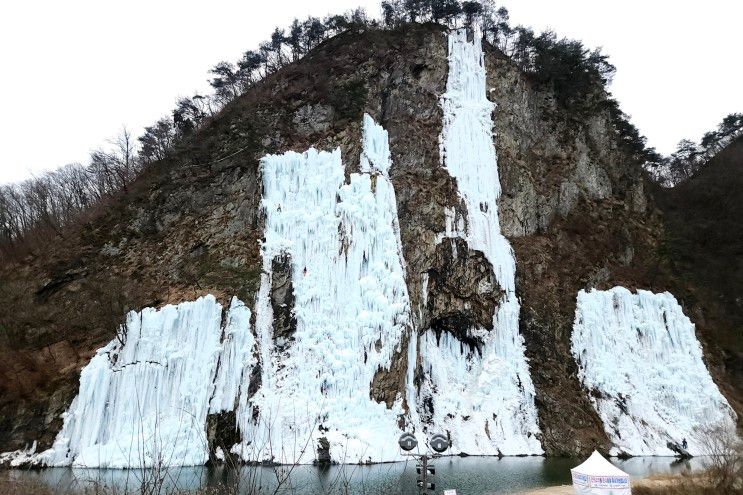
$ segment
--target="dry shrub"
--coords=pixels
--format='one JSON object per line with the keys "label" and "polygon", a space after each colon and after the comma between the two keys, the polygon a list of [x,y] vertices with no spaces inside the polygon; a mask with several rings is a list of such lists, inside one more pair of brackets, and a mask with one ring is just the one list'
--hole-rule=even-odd
{"label": "dry shrub", "polygon": [[702,459],[704,470],[693,475],[685,474],[678,476],[652,477],[632,485],[632,495],[738,495],[743,494],[743,443],[732,428],[715,425],[700,428],[695,432],[695,436],[702,448],[704,455]]}
{"label": "dry shrub", "polygon": [[733,428],[727,428],[721,425],[716,425],[697,429],[697,438],[701,445],[705,456],[704,461],[705,471],[704,476],[707,480],[710,487],[714,488],[718,494],[732,494],[743,493],[743,443]]}
{"label": "dry shrub", "polygon": [[722,492],[708,485],[706,481],[702,479],[678,477],[680,478],[663,483],[653,483],[632,485],[632,495],[719,495],[722,493],[727,493],[734,494],[741,493],[740,491]]}

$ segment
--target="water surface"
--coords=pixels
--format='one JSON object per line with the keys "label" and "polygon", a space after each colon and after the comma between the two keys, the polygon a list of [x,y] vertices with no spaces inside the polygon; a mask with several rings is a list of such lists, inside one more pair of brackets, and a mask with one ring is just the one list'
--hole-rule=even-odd
{"label": "water surface", "polygon": [[[333,494],[376,495],[417,495],[415,461],[365,466],[343,465],[321,469],[313,466],[241,467],[240,474],[241,493],[316,495]],[[436,493],[441,494],[443,489],[456,488],[459,495],[509,494],[536,488],[570,483],[570,468],[578,464],[579,460],[536,457],[507,457],[500,459],[489,457],[447,457],[434,460]],[[149,470],[137,470],[52,468],[41,470],[9,470],[6,475],[12,479],[24,482],[40,482],[61,493],[81,493],[96,486],[105,486],[119,493],[138,490],[141,480],[161,475],[166,479],[164,493],[171,493],[177,490],[187,492],[206,487],[217,487],[222,483],[233,484],[236,478],[233,471],[223,468],[189,467],[170,469],[160,473]],[[699,461],[677,462],[673,458],[655,457],[641,457],[624,460],[611,459],[614,464],[634,477],[642,477],[652,474],[679,472],[686,469],[696,469],[700,467]]]}

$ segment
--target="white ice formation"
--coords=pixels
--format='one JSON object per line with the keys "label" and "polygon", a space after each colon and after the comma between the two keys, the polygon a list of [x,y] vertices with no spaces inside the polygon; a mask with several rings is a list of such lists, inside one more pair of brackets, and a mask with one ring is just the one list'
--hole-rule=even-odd
{"label": "white ice formation", "polygon": [[497,209],[500,187],[492,129],[494,104],[486,98],[486,74],[480,36],[476,33],[471,42],[467,40],[466,30],[458,30],[449,34],[449,72],[446,91],[442,98],[444,121],[440,145],[444,166],[457,181],[458,191],[466,209],[466,221],[450,213],[449,224],[441,242],[451,242],[446,238],[463,237],[471,249],[481,251],[492,265],[497,281],[503,292],[493,323],[493,329],[474,328],[469,331],[484,342],[480,352],[464,345],[452,335],[443,332],[439,340],[431,330],[422,336],[419,350],[426,379],[421,388],[421,410],[433,409],[432,428],[451,432],[454,452],[484,455],[541,454],[534,389],[525,355],[524,343],[518,325],[520,307],[515,292],[515,259],[510,244],[501,233]]}
{"label": "white ice formation", "polygon": [[579,378],[590,393],[592,402],[604,424],[605,430],[615,447],[613,453],[622,452],[633,455],[674,455],[667,446],[668,442],[680,444],[686,438],[689,452],[695,455],[704,453],[698,428],[717,425],[734,429],[735,414],[713,381],[702,359],[702,350],[696,338],[694,325],[684,313],[673,295],[667,292],[658,294],[642,290],[634,294],[624,287],[615,287],[610,290],[579,291],[578,295],[571,350],[579,366]]}
{"label": "white ice formation", "polygon": [[[497,208],[500,188],[492,128],[493,103],[486,98],[486,75],[479,35],[468,41],[464,29],[449,34],[449,75],[442,101],[444,120],[440,144],[443,165],[456,181],[465,215],[449,210],[447,227],[438,242],[461,238],[489,260],[502,293],[490,330],[471,327],[469,335],[483,342],[479,349],[469,348],[451,334],[417,333],[413,326],[393,187],[388,175],[391,161],[387,132],[365,115],[360,172],[346,175],[340,150],[268,155],[261,162],[265,232],[261,247],[263,268],[252,328],[250,308],[235,298],[225,311],[212,295],[160,309],[149,308],[128,314],[126,335],[101,348],[81,373],[79,393],[64,416],[63,426],[51,449],[37,455],[34,448],[0,455],[0,462],[103,467],[202,465],[209,455],[206,427],[208,415],[233,411],[242,441],[230,449],[245,460],[310,463],[317,459],[317,446],[327,444],[333,461],[350,463],[400,460],[397,439],[403,426],[425,441],[424,432],[450,432],[453,454],[495,455],[542,454],[533,385],[518,324],[520,307],[515,292],[514,252],[500,230]],[[623,288],[579,293],[572,350],[580,366],[580,377],[587,389],[595,391],[594,404],[616,449],[633,454],[667,454],[666,441],[688,440],[691,452],[699,451],[692,429],[705,421],[731,424],[734,414],[707,373],[693,327],[670,294],[630,293]],[[290,340],[276,334],[272,303],[273,259],[290,260],[296,326]],[[374,378],[403,361],[408,369],[393,368],[395,382],[406,381],[389,407],[373,397]],[[424,274],[422,299],[425,307],[427,278]],[[221,446],[214,451],[218,459],[226,455]],[[416,384],[418,363],[423,372]]]}
{"label": "white ice formation", "polygon": [[14,451],[0,453],[0,466],[19,467],[29,466],[39,464],[40,458],[36,452],[37,448],[37,442],[33,441],[31,446]]}
{"label": "white ice formation", "polygon": [[[400,392],[391,408],[371,397],[371,385],[377,370],[390,368],[394,353],[405,353],[404,343],[412,338],[409,301],[402,258],[394,190],[387,174],[391,163],[386,131],[368,116],[364,117],[363,148],[360,173],[352,173],[347,184],[339,150],[328,152],[310,151],[265,157],[262,166],[265,236],[262,248],[264,270],[256,303],[255,335],[251,330],[251,311],[235,298],[223,321],[222,309],[212,295],[157,310],[150,308],[128,314],[125,334],[98,351],[81,373],[79,393],[64,416],[64,424],[52,448],[32,459],[52,466],[125,467],[203,464],[208,459],[207,414],[236,410],[236,422],[244,441],[231,449],[246,460],[310,463],[317,459],[315,450],[322,436],[328,441],[334,462],[387,461],[400,458],[397,444],[405,399],[412,389]],[[289,254],[295,302],[296,331],[289,345],[276,346],[270,297],[273,257]],[[33,451],[7,454],[25,462]],[[260,378],[256,391],[248,391],[254,374]]]}
{"label": "white ice formation", "polygon": [[232,409],[237,397],[242,364],[251,351],[250,310],[235,298],[228,312],[224,339],[221,325],[222,309],[213,296],[204,296],[195,301],[166,306],[159,310],[151,308],[129,314],[126,321],[126,333],[100,350],[81,373],[79,393],[64,416],[63,426],[51,449],[39,455],[46,464],[88,467],[135,467],[159,465],[199,465],[207,460],[206,418],[210,410]]}
{"label": "white ice formation", "polygon": [[[241,401],[239,416],[244,442],[233,450],[247,460],[271,458],[283,463],[313,461],[319,438],[327,438],[333,459],[340,462],[379,461],[398,459],[398,420],[404,415],[402,393],[391,409],[370,398],[370,387],[376,371],[390,367],[394,353],[403,351],[403,341],[410,333],[409,301],[400,249],[395,194],[386,172],[391,164],[386,132],[369,117],[365,116],[361,173],[352,173],[346,184],[340,150],[325,152],[312,149],[302,154],[292,152],[264,158],[261,166],[263,182],[262,206],[265,219],[265,240],[262,246],[263,273],[256,309],[256,330],[261,352],[261,389],[248,401]],[[272,311],[269,298],[273,258],[284,253],[290,255],[295,302],[296,332],[292,343],[285,351],[273,345]],[[256,424],[248,413],[255,407],[261,412]]]}

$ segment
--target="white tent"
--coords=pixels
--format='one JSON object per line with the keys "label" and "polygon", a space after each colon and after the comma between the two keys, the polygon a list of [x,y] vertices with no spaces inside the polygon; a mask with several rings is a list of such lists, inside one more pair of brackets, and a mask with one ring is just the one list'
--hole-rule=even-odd
{"label": "white tent", "polygon": [[580,495],[631,495],[630,479],[629,475],[613,465],[609,462],[600,454],[595,450],[592,455],[584,462],[571,470],[573,485],[575,494]]}

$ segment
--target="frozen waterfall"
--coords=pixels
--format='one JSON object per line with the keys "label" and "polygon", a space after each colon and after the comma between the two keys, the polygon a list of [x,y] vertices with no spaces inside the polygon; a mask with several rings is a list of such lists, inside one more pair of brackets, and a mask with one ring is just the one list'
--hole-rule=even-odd
{"label": "frozen waterfall", "polygon": [[[353,173],[346,184],[340,151],[295,153],[264,157],[262,167],[265,237],[262,244],[263,274],[257,299],[255,336],[250,329],[251,310],[234,298],[222,326],[222,308],[213,297],[128,314],[125,333],[100,350],[82,371],[79,393],[64,416],[64,425],[51,448],[34,458],[46,464],[92,467],[127,467],[203,464],[208,459],[207,414],[234,411],[243,441],[231,449],[246,460],[273,460],[284,463],[309,463],[316,459],[315,450],[321,438],[327,439],[332,457],[336,462],[387,461],[400,458],[396,442],[401,421],[410,416],[402,409],[405,400],[414,405],[411,388],[400,390],[391,408],[371,397],[371,385],[377,371],[390,369],[394,353],[405,357],[404,339],[413,340],[394,191],[387,175],[391,162],[386,130],[365,115],[360,173]],[[270,292],[274,256],[290,255],[296,329],[290,343],[276,344]],[[256,390],[250,391],[257,369],[261,378]]]}
{"label": "frozen waterfall", "polygon": [[666,445],[687,439],[689,452],[695,455],[704,453],[699,441],[698,427],[717,425],[735,429],[735,414],[713,381],[702,359],[702,350],[696,338],[694,325],[685,315],[674,297],[669,292],[656,294],[642,289],[635,294],[623,287],[615,287],[610,290],[579,291],[578,295],[571,350],[579,366],[579,378],[589,391],[592,402],[603,422],[607,434],[615,446],[614,453],[622,452],[634,455],[674,455]]}
{"label": "frozen waterfall", "polygon": [[[255,301],[232,300],[226,309],[210,294],[188,302],[129,313],[120,335],[102,348],[81,371],[78,393],[63,416],[63,425],[51,448],[37,455],[33,448],[0,455],[0,461],[58,466],[127,468],[205,464],[210,452],[207,427],[218,413],[220,421],[233,417],[241,441],[228,448],[243,460],[308,464],[324,455],[341,464],[403,460],[396,441],[403,430],[415,432],[422,448],[430,433],[449,433],[452,443],[451,454],[492,455],[542,454],[535,393],[519,325],[520,307],[515,288],[516,261],[512,248],[500,230],[498,204],[501,193],[492,119],[495,104],[488,99],[485,63],[479,31],[469,40],[465,29],[449,32],[447,89],[441,97],[443,127],[439,142],[442,165],[456,181],[460,203],[446,212],[446,225],[436,240],[477,251],[477,270],[491,264],[500,292],[490,328],[490,312],[483,327],[454,325],[476,344],[471,347],[452,333],[427,330],[419,335],[411,313],[395,195],[389,172],[392,163],[387,132],[368,115],[364,115],[359,172],[346,173],[340,149],[264,156],[260,163],[261,209],[264,231],[260,244],[262,274]],[[672,295],[618,288],[579,292],[570,350],[579,366],[578,377],[587,390],[617,454],[670,455],[666,443],[687,440],[692,453],[701,453],[696,427],[713,424],[735,428],[735,414],[706,370],[694,327]],[[431,270],[422,276],[420,319],[425,320],[425,312]],[[491,274],[477,289],[490,298],[494,284]],[[469,294],[456,300],[473,301]]]}
{"label": "frozen waterfall", "polygon": [[84,467],[141,467],[157,465],[202,465],[208,458],[206,420],[212,397],[217,400],[210,405],[212,410],[231,409],[237,397],[236,377],[240,376],[244,356],[251,352],[250,310],[235,298],[227,314],[226,338],[222,342],[221,307],[211,295],[177,305],[168,305],[159,310],[149,308],[129,314],[126,321],[126,334],[102,348],[81,372],[79,393],[64,416],[63,427],[50,450],[40,454],[41,460],[50,465],[70,465]]}
{"label": "frozen waterfall", "polygon": [[450,211],[448,227],[440,242],[448,242],[448,237],[463,237],[471,249],[482,251],[492,266],[503,295],[495,314],[493,331],[473,327],[470,332],[484,341],[481,353],[469,349],[451,335],[444,333],[438,342],[434,333],[429,330],[421,339],[419,351],[426,379],[420,390],[421,408],[428,400],[432,406],[432,428],[451,432],[454,452],[487,455],[539,454],[543,452],[537,436],[539,432],[534,398],[535,394],[518,325],[520,307],[515,292],[515,260],[511,246],[500,230],[497,208],[500,188],[492,128],[492,112],[495,105],[486,98],[486,74],[479,33],[469,42],[465,29],[449,33],[449,72],[446,91],[442,98],[444,121],[440,144],[444,166],[456,180],[460,196],[466,208],[466,222]]}
{"label": "frozen waterfall", "polygon": [[[318,441],[323,437],[328,441],[332,458],[337,462],[386,461],[398,459],[398,421],[405,416],[402,391],[391,409],[370,397],[371,384],[378,369],[389,369],[394,353],[403,351],[403,339],[410,334],[410,307],[401,255],[394,190],[386,174],[391,162],[386,131],[365,115],[360,173],[352,173],[346,184],[340,150],[326,152],[313,149],[301,154],[294,152],[265,157],[262,162],[263,195],[262,206],[265,218],[265,240],[262,245],[263,273],[256,309],[256,329],[262,357],[261,387],[251,399],[242,398],[238,415],[244,442],[232,450],[247,460],[273,459],[283,463],[313,462]],[[289,254],[295,300],[296,329],[292,343],[285,349],[275,346],[270,294],[273,258]],[[258,421],[253,421],[250,411],[259,410]]]}

